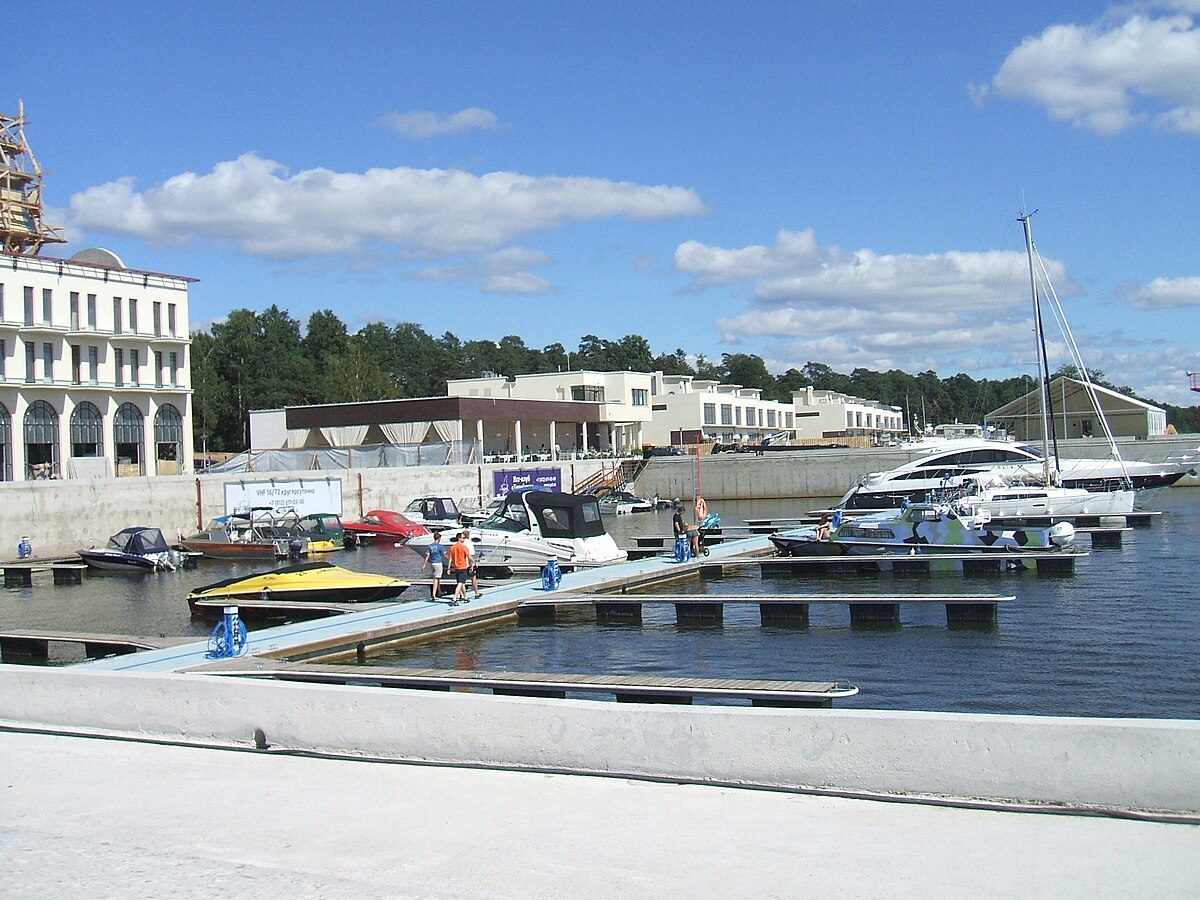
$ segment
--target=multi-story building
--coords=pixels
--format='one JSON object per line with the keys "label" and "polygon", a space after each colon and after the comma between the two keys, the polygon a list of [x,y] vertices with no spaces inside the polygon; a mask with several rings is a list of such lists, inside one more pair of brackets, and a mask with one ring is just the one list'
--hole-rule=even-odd
{"label": "multi-story building", "polygon": [[807,440],[849,437],[876,440],[888,435],[896,438],[905,430],[903,412],[900,408],[832,391],[807,388],[792,392],[797,435],[800,440]]}
{"label": "multi-story building", "polygon": [[794,412],[791,405],[763,399],[759,389],[698,378],[688,375],[667,375],[655,373],[657,388],[652,397],[652,421],[644,431],[647,444],[697,444],[706,442],[758,444],[769,438],[777,438],[781,443],[794,437]]}
{"label": "multi-story building", "polygon": [[126,268],[119,258],[106,250],[85,250],[68,259],[0,252],[0,480],[173,474],[190,469],[193,456],[189,372],[188,288],[195,279]]}
{"label": "multi-story building", "polygon": [[599,421],[587,423],[583,418],[565,423],[552,418],[513,422],[513,433],[497,433],[487,445],[499,444],[501,439],[524,453],[548,452],[554,448],[579,452],[598,450],[618,452],[639,449],[644,441],[644,431],[652,422],[651,400],[662,378],[662,373],[567,371],[521,375],[512,378],[491,374],[478,378],[450,380],[447,384],[447,396],[534,400],[598,404]]}

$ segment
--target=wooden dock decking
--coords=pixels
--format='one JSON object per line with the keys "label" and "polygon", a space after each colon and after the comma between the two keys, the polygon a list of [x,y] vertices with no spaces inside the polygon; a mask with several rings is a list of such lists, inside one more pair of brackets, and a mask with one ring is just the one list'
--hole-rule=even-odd
{"label": "wooden dock decking", "polygon": [[140,637],[103,633],[72,632],[28,629],[8,629],[0,633],[0,659],[7,661],[14,659],[48,659],[50,643],[82,645],[87,659],[98,659],[133,653],[140,650],[160,649],[193,642],[195,638],[181,637]]}
{"label": "wooden dock decking", "polygon": [[830,708],[834,700],[855,696],[859,688],[841,681],[803,681],[594,674],[487,671],[272,662],[264,665],[215,665],[202,671],[211,674],[307,682],[438,690],[485,690],[497,695],[525,697],[566,698],[569,692],[587,695],[611,695],[619,702],[690,704],[697,699],[720,699],[748,701],[754,706],[773,707]]}

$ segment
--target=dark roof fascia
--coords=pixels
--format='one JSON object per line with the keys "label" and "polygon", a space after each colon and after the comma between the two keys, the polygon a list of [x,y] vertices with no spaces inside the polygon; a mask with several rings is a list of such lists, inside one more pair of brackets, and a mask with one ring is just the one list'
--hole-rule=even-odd
{"label": "dark roof fascia", "polygon": [[392,400],[285,408],[285,422],[288,429],[334,426],[363,425],[442,420],[557,421],[594,423],[602,421],[599,403],[579,401],[535,400],[456,396],[450,397]]}

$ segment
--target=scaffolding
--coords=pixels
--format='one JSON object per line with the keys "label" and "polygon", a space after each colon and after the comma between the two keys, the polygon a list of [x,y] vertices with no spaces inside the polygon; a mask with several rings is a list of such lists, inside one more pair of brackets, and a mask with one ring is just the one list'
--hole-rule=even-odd
{"label": "scaffolding", "polygon": [[45,244],[65,243],[66,239],[61,228],[47,225],[43,220],[43,173],[27,142],[24,132],[25,119],[23,101],[18,100],[18,112],[15,117],[0,113],[0,248],[7,253],[30,255],[37,255]]}

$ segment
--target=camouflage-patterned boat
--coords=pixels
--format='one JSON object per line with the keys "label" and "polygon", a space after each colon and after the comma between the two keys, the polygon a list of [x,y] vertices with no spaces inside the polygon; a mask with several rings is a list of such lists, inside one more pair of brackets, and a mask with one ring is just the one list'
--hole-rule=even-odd
{"label": "camouflage-patterned boat", "polygon": [[799,528],[772,534],[771,541],[782,554],[795,556],[814,555],[880,554],[919,555],[1013,552],[1039,552],[1054,553],[1072,549],[1075,528],[1068,522],[1060,522],[1048,527],[1004,528],[991,526],[987,517],[966,514],[945,504],[914,503],[901,508],[853,518],[834,517],[828,540],[819,540],[816,527]]}

